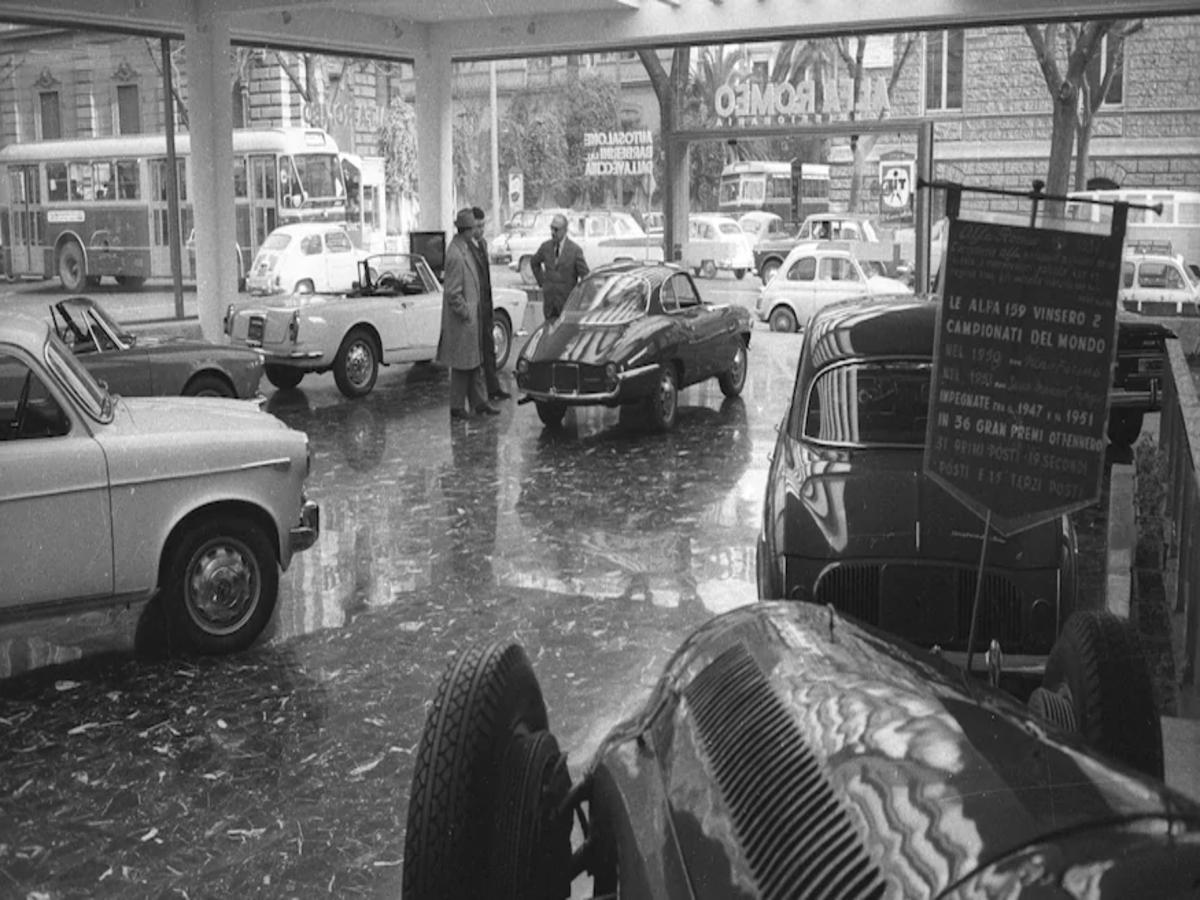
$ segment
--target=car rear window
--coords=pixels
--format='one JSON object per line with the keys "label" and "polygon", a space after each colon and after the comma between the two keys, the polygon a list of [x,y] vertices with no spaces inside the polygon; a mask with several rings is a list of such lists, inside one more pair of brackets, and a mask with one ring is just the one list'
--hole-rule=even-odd
{"label": "car rear window", "polygon": [[[589,277],[575,287],[565,305],[565,312],[588,313],[603,313],[605,321],[614,324],[638,317],[646,312],[649,286],[644,278],[630,273],[624,273],[606,277],[600,276]],[[595,318],[589,314],[589,319]]]}
{"label": "car rear window", "polygon": [[832,366],[819,374],[808,389],[802,416],[793,418],[794,426],[803,428],[803,439],[829,444],[863,446],[924,446],[925,440],[932,370],[932,363],[927,360],[888,360],[884,361],[858,361]]}
{"label": "car rear window", "polygon": [[273,232],[267,236],[260,248],[263,250],[280,251],[285,249],[291,243],[291,236],[285,233]]}

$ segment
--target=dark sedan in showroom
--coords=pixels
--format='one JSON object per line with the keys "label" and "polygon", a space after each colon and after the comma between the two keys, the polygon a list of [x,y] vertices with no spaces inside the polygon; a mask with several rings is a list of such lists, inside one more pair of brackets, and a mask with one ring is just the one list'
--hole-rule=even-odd
{"label": "dark sedan in showroom", "polygon": [[[846,614],[924,646],[937,646],[951,655],[967,652],[984,523],[976,514],[922,473],[938,302],[909,295],[847,301],[820,309],[812,318],[802,343],[792,399],[779,430],[767,478],[757,563],[759,596],[829,604]],[[1061,626],[1075,606],[1077,544],[1070,518],[1063,515],[1011,535],[990,534],[977,623],[975,650],[986,650],[994,638],[1002,649],[1006,671],[1018,676],[1039,674]]]}
{"label": "dark sedan in showroom", "polygon": [[260,396],[259,386],[263,373],[263,357],[255,350],[172,336],[152,336],[133,334],[121,326],[98,301],[83,295],[57,301],[50,309],[55,330],[95,378],[103,381],[111,392],[126,396],[184,395],[252,399]]}
{"label": "dark sedan in showroom", "polygon": [[1056,643],[1045,680],[1027,704],[970,677],[939,656],[810,603],[766,602],[745,605],[709,621],[686,638],[639,709],[609,731],[575,779],[550,724],[538,679],[522,646],[504,641],[466,646],[448,665],[432,700],[416,756],[407,818],[402,893],[405,900],[452,897],[563,898],[570,896],[719,900],[734,898],[1178,898],[1193,897],[1200,878],[1200,806],[1162,784],[1162,734],[1142,647],[1129,623],[1097,610],[1075,614]]}
{"label": "dark sedan in showroom", "polygon": [[739,396],[745,382],[752,321],[747,309],[704,302],[690,275],[678,266],[660,263],[618,263],[595,270],[574,288],[559,318],[544,323],[532,334],[518,357],[515,369],[518,389],[536,405],[539,417],[547,427],[559,426],[569,406],[644,404],[651,426],[665,431],[675,425],[679,390],[715,376],[725,396]]}

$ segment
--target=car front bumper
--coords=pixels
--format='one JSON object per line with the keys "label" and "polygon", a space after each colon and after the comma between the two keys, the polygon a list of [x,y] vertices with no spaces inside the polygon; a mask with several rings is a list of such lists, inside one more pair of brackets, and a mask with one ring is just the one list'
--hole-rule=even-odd
{"label": "car front bumper", "polygon": [[305,500],[302,506],[299,524],[291,528],[289,534],[289,546],[292,554],[304,551],[312,546],[319,537],[320,529],[320,513],[319,506],[315,501]]}
{"label": "car front bumper", "polygon": [[582,392],[552,388],[546,389],[535,389],[529,386],[529,376],[517,374],[517,386],[525,395],[527,400],[558,403],[570,406],[597,405],[618,405],[643,399],[652,392],[655,382],[654,376],[659,368],[657,363],[623,371],[618,374],[616,388],[604,391]]}

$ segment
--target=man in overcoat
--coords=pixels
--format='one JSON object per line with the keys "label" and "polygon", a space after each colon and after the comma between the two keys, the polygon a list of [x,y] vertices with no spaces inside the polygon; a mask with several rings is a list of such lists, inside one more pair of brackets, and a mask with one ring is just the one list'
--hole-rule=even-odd
{"label": "man in overcoat", "polygon": [[472,246],[475,251],[481,275],[481,300],[480,333],[483,375],[489,400],[508,400],[512,395],[503,389],[498,379],[493,334],[493,320],[494,314],[489,255],[484,235],[485,213],[481,207],[472,207],[476,225],[472,238]]}
{"label": "man in overcoat", "polygon": [[551,238],[540,246],[531,261],[532,272],[543,293],[543,303],[544,315],[547,320],[553,320],[559,316],[572,289],[589,271],[582,249],[567,235],[567,218],[561,214],[556,214],[551,221]]}
{"label": "man in overcoat", "polygon": [[475,225],[475,217],[470,207],[458,211],[455,218],[456,234],[446,251],[441,328],[437,358],[440,363],[450,369],[450,418],[468,418],[473,413],[499,414],[499,409],[488,402],[483,380],[480,329],[481,275],[472,242]]}

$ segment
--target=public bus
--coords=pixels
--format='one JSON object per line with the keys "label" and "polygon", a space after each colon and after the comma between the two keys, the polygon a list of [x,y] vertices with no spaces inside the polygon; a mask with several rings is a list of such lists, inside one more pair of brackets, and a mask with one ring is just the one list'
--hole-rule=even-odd
{"label": "public bus", "polygon": [[[1180,255],[1189,264],[1200,264],[1200,191],[1141,188],[1122,188],[1071,192],[1068,197],[1079,200],[1121,201],[1147,205],[1162,204],[1162,212],[1158,214],[1150,210],[1131,209],[1128,215],[1125,238],[1126,251],[1162,252],[1171,255]],[[1088,202],[1067,202],[1066,214],[1068,219],[1096,223],[1112,223],[1112,207]]]}
{"label": "public bus", "polygon": [[718,212],[736,217],[748,212],[761,210],[776,213],[794,230],[809,214],[830,211],[830,168],[827,164],[749,160],[735,162],[725,166],[720,177],[718,193]]}
{"label": "public bus", "polygon": [[[3,240],[3,269],[8,276],[58,277],[64,289],[74,293],[111,275],[123,287],[137,288],[149,277],[173,277],[169,238],[168,171],[165,134],[12,143],[0,150],[0,236]],[[278,225],[307,220],[346,220],[346,191],[336,143],[325,131],[309,128],[242,130],[233,131],[233,171],[236,217],[236,260],[240,285],[261,242]],[[189,135],[179,134],[176,141],[181,240],[193,251]],[[190,251],[183,262],[186,276],[195,274]]]}

